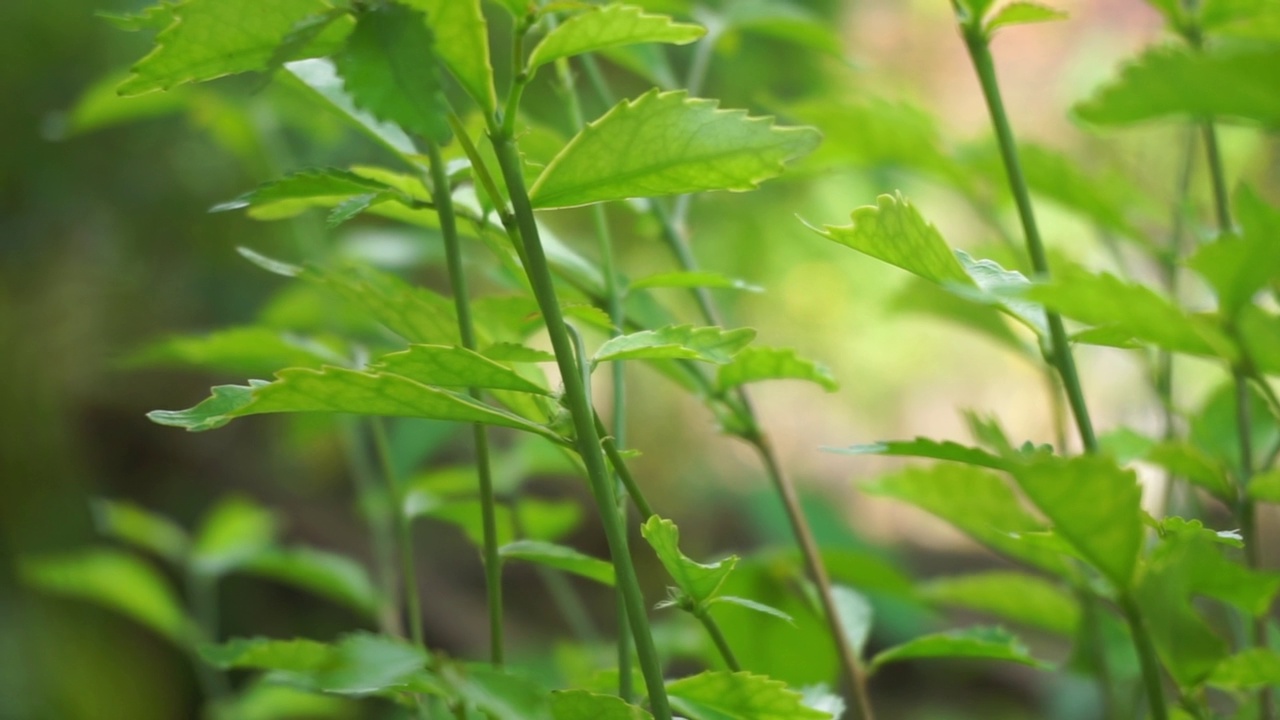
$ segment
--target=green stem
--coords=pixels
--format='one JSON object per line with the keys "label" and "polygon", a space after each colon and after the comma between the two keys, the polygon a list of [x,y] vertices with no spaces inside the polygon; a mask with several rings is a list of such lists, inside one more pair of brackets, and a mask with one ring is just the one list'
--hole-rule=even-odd
{"label": "green stem", "polygon": [[[198,637],[205,642],[216,643],[219,639],[219,618],[217,598],[217,578],[189,567],[185,574],[185,588],[196,626]],[[192,648],[191,652],[197,681],[206,703],[211,706],[228,697],[230,690],[226,676],[218,671],[207,662]]]}
{"label": "green stem", "polygon": [[1139,655],[1141,670],[1153,720],[1168,720],[1168,712],[1166,707],[1159,663],[1153,644],[1137,604],[1126,592],[1119,600],[1121,610],[1129,625],[1133,635],[1135,647]]}
{"label": "green stem", "polygon": [[695,608],[691,612],[700,622],[709,635],[729,670],[733,672],[740,672],[742,668],[717,623],[706,608]]}
{"label": "green stem", "polygon": [[[488,433],[485,425],[477,423],[472,426],[480,498],[483,533],[483,552],[489,619],[491,662],[498,667],[503,665],[503,634],[502,569],[497,532],[496,509],[490,459]],[[462,345],[469,350],[478,350],[466,279],[449,185],[439,147],[435,142],[427,142],[427,148],[433,200],[436,206],[445,247],[446,260]],[[468,388],[469,395],[478,401],[483,398],[479,388]]]}
{"label": "green stem", "polygon": [[414,644],[425,649],[420,595],[417,584],[410,522],[403,512],[403,499],[399,481],[396,474],[387,434],[382,419],[375,417],[370,420],[371,431],[376,451],[383,473],[395,526],[399,554],[402,591],[404,602],[404,611],[408,621],[409,635]]}
{"label": "green stem", "polygon": [[561,311],[550,268],[543,250],[512,135],[504,128],[490,127],[491,138],[510,198],[527,259],[526,272],[544,320],[564,385],[563,400],[568,408],[575,431],[578,451],[583,460],[615,567],[618,587],[623,596],[642,671],[644,675],[653,713],[658,720],[672,720],[659,660],[647,619],[646,606],[633,563],[627,550],[627,539],[618,517],[613,484],[606,465],[595,425],[595,418],[575,358],[575,352]]}
{"label": "green stem", "polygon": [[1211,120],[1206,120],[1202,123],[1201,130],[1207,159],[1210,172],[1214,202],[1215,214],[1221,233],[1226,234],[1233,231],[1233,224],[1230,210],[1229,197],[1216,129],[1216,124]]}
{"label": "green stem", "polygon": [[339,419],[340,435],[361,511],[369,525],[374,562],[375,577],[380,591],[378,624],[382,632],[395,636],[403,635],[403,625],[397,591],[394,529],[391,524],[387,498],[379,489],[366,444],[361,437],[358,423],[352,418]]}

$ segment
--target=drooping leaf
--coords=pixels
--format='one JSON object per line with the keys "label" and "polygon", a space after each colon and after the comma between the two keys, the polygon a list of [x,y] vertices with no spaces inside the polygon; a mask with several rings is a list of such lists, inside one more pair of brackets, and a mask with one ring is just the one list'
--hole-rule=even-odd
{"label": "drooping leaf", "polygon": [[284,367],[318,367],[323,364],[342,362],[341,356],[321,344],[261,326],[244,326],[222,329],[206,335],[175,336],[149,344],[126,357],[123,361],[127,367],[174,367],[197,368],[237,375],[267,374]]}
{"label": "drooping leaf", "polygon": [[673,271],[648,276],[629,282],[628,291],[657,288],[695,288],[730,289],[760,292],[761,288],[741,280],[710,271]]}
{"label": "drooping leaf", "polygon": [[976,574],[945,577],[932,580],[921,586],[921,595],[933,603],[980,612],[1007,620],[1070,636],[1075,632],[1079,622],[1080,612],[1077,600],[1056,584],[1028,574],[1008,571],[993,571]]}
{"label": "drooping leaf", "polygon": [[549,390],[525,378],[508,367],[475,352],[459,346],[426,345],[414,344],[407,350],[381,356],[370,364],[369,369],[375,372],[399,375],[426,385],[463,388],[470,387],[509,390],[544,395],[550,394]]}
{"label": "drooping leaf", "polygon": [[784,683],[759,675],[743,672],[710,671],[666,683],[667,691],[673,707],[692,720],[831,720],[831,714],[806,707],[801,694],[788,688]]}
{"label": "drooping leaf", "polygon": [[1026,2],[1020,1],[1007,4],[995,13],[986,21],[985,30],[988,36],[992,35],[1000,28],[1013,25],[1046,22],[1064,19],[1068,16],[1066,12],[1035,2]]}
{"label": "drooping leaf", "polygon": [[184,614],[180,600],[163,576],[142,559],[123,551],[96,549],[74,553],[24,558],[19,565],[23,582],[44,592],[83,600],[118,612],[158,633],[181,647],[186,647],[191,638],[192,624]]}
{"label": "drooping leaf", "polygon": [[95,528],[104,535],[152,553],[168,561],[177,567],[181,567],[185,561],[191,542],[189,535],[178,524],[166,517],[152,512],[136,504],[124,501],[96,500],[92,505]]}
{"label": "drooping leaf", "polygon": [[809,127],[777,127],[770,118],[749,118],[745,111],[719,109],[715,101],[689,98],[684,91],[662,93],[655,89],[633,100],[620,103],[577,135],[548,165],[530,190],[533,206],[544,209],[570,207],[606,201],[719,190],[744,191],[782,173],[784,163],[810,152],[819,143],[820,135]]}
{"label": "drooping leaf", "polygon": [[674,325],[655,330],[646,330],[614,337],[602,344],[592,359],[593,364],[602,362],[638,359],[688,359],[721,364],[729,361],[755,338],[757,332],[751,328],[742,328],[727,330],[717,327],[694,327],[690,325]]}
{"label": "drooping leaf", "polygon": [[613,586],[615,579],[615,572],[611,562],[587,555],[569,547],[548,542],[532,540],[520,540],[502,546],[498,551],[503,558],[527,561],[576,574],[606,585]]}
{"label": "drooping leaf", "polygon": [[487,23],[481,8],[480,0],[397,0],[424,13],[433,33],[440,41],[437,52],[461,85],[484,112],[492,113],[497,107],[497,98],[493,83],[493,69],[490,63],[489,37]]}
{"label": "drooping leaf", "polygon": [[708,564],[699,563],[685,556],[679,549],[679,531],[674,522],[663,519],[655,515],[647,520],[641,528],[642,534],[653,548],[659,560],[682,592],[695,604],[700,604],[717,595],[721,586],[738,562],[737,556],[730,556],[717,562]]}
{"label": "drooping leaf", "polygon": [[[250,0],[189,0],[173,7],[174,21],[156,37],[156,48],[133,67],[131,77],[120,86],[119,93],[127,95],[167,89],[187,82],[202,81],[233,74],[267,69],[277,49],[301,21],[330,9],[323,0],[277,0],[267,3]],[[300,48],[287,59],[292,60],[325,55],[335,49],[351,28],[350,22],[334,22],[312,42]]]}
{"label": "drooping leaf", "polygon": [[1268,648],[1251,648],[1225,659],[1214,668],[1207,681],[1210,685],[1235,690],[1248,689],[1271,685],[1280,685],[1280,654]]}
{"label": "drooping leaf", "polygon": [[207,513],[196,535],[191,555],[192,568],[209,575],[219,575],[242,567],[274,544],[278,533],[279,520],[270,510],[255,502],[244,497],[232,496],[221,501]]}
{"label": "drooping leaf", "polygon": [[541,66],[559,59],[620,46],[642,43],[667,43],[681,45],[695,41],[705,34],[705,29],[698,25],[676,22],[668,16],[647,14],[642,7],[616,3],[594,8],[574,15],[552,30],[535,46],[528,60],[528,69],[531,73]]}
{"label": "drooping leaf", "polygon": [[721,366],[717,374],[717,386],[724,391],[744,384],[768,380],[783,380],[787,379],[804,380],[816,383],[829,392],[838,390],[838,383],[827,368],[819,363],[801,358],[790,348],[748,347],[739,352],[727,363]]}
{"label": "drooping leaf", "polygon": [[949,658],[983,659],[1015,662],[1040,668],[1047,668],[1047,664],[1034,658],[1014,635],[998,627],[976,627],[922,636],[879,653],[871,661],[869,670],[873,672],[888,663],[907,660]]}
{"label": "drooping leaf", "polygon": [[378,604],[378,593],[362,565],[347,557],[311,548],[300,547],[285,549],[271,549],[258,554],[242,567],[245,572],[303,589],[334,601],[371,617],[375,614]]}
{"label": "drooping leaf", "polygon": [[1006,470],[1010,465],[1010,461],[979,448],[965,446],[953,441],[939,441],[918,436],[915,440],[879,442],[845,447],[823,447],[828,452],[853,455],[864,455],[868,454],[892,456],[926,458],[951,461],[998,470]]}
{"label": "drooping leaf", "polygon": [[410,689],[410,683],[426,664],[426,654],[419,648],[389,636],[358,633],[346,636],[335,643],[329,644],[308,640],[237,639],[224,644],[202,647],[201,654],[208,662],[225,669],[250,669],[274,671],[277,677],[297,686],[319,691],[356,696],[394,693]]}
{"label": "drooping leaf", "polygon": [[785,612],[771,606],[746,598],[730,595],[719,595],[707,601],[708,606],[717,604],[726,603],[751,610],[756,612],[778,618],[794,625],[794,618]]}
{"label": "drooping leaf", "polygon": [[642,708],[629,704],[617,696],[597,694],[583,690],[557,690],[551,694],[551,712],[554,720],[652,720],[652,715]]}

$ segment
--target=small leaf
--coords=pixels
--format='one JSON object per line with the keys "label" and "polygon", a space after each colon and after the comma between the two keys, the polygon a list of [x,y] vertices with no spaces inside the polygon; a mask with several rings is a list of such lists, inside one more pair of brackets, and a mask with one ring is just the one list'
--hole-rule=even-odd
{"label": "small leaf", "polygon": [[150,511],[138,505],[125,501],[95,500],[92,505],[94,523],[98,531],[104,535],[124,542],[154,554],[178,567],[182,567],[191,544],[190,537],[178,524],[168,518]]}
{"label": "small leaf", "polygon": [[906,660],[933,658],[961,658],[1009,661],[1046,669],[1049,665],[1034,658],[1014,635],[1000,628],[976,627],[923,636],[881,652],[872,659],[869,670],[873,672],[888,663]]}
{"label": "small leaf", "polygon": [[341,555],[309,548],[286,549],[271,549],[257,555],[242,568],[245,572],[303,589],[332,600],[371,617],[377,611],[378,593],[362,566],[353,560]]}
{"label": "small leaf", "polygon": [[1008,571],[994,571],[983,573],[934,579],[920,586],[922,596],[933,603],[966,609],[991,615],[1007,620],[1070,636],[1075,632],[1079,622],[1080,612],[1077,600],[1056,584],[1028,574]]}
{"label": "small leaf", "polygon": [[375,193],[355,196],[342,201],[335,205],[327,216],[325,222],[327,228],[333,229],[354,218],[368,210],[377,203],[388,198]]}
{"label": "small leaf", "polygon": [[1002,27],[1014,25],[1036,23],[1060,20],[1068,17],[1066,12],[1034,2],[1013,2],[1004,6],[988,19],[985,25],[985,31],[989,37]]}
{"label": "small leaf", "polygon": [[693,720],[831,720],[831,714],[806,707],[801,694],[788,688],[783,683],[764,676],[743,672],[708,671],[696,675],[669,682],[667,688],[673,707]]}
{"label": "small leaf", "polygon": [[421,13],[405,5],[392,2],[359,12],[356,26],[343,50],[334,56],[335,63],[356,106],[367,110],[379,119],[396,123],[406,130],[442,144],[450,140],[451,130],[447,118],[449,110],[435,60],[435,38]]}
{"label": "small leaf", "polygon": [[531,540],[521,540],[501,546],[499,552],[503,558],[528,561],[579,575],[603,584],[613,586],[615,579],[615,570],[610,562],[584,554],[572,548],[547,542]]}
{"label": "small leaf", "polygon": [[463,347],[414,344],[406,350],[381,356],[370,364],[368,369],[374,372],[399,375],[426,385],[463,388],[468,387],[509,390],[549,396],[550,391],[523,377],[504,365]]}
{"label": "small leaf", "polygon": [[865,648],[873,627],[874,619],[874,610],[872,605],[862,594],[841,585],[837,585],[832,588],[836,610],[843,632],[856,656],[861,660],[865,655]]}
{"label": "small leaf", "polygon": [[409,684],[425,666],[427,658],[422,650],[403,641],[386,636],[359,633],[346,636],[330,645],[309,640],[238,639],[222,645],[202,647],[201,654],[210,663],[225,669],[251,669],[276,671],[278,677],[291,684],[318,691],[357,696],[394,693],[409,689]]}
{"label": "small leaf", "polygon": [[244,326],[227,328],[203,335],[174,336],[147,345],[124,358],[123,363],[126,367],[176,367],[205,369],[239,376],[268,374],[283,367],[315,367],[342,362],[341,356],[321,344],[290,336],[275,329],[258,326]]}
{"label": "small leaf", "polygon": [[282,178],[264,183],[257,188],[234,199],[214,206],[209,212],[220,212],[294,200],[330,199],[337,201],[352,197],[374,193],[394,192],[395,188],[381,182],[362,176],[350,171],[336,168],[314,168],[293,173]]}
{"label": "small leaf", "polygon": [[527,67],[531,74],[539,67],[561,58],[627,45],[642,43],[668,43],[682,45],[695,41],[707,32],[701,26],[676,22],[668,16],[647,14],[642,7],[620,4],[611,4],[601,7],[595,7],[571,17],[550,31],[531,52]]}
{"label": "small leaf", "polygon": [[230,497],[220,502],[207,513],[197,534],[192,551],[191,565],[198,571],[210,575],[218,575],[238,569],[272,546],[277,536],[279,521],[270,510],[243,497]]}
{"label": "small leaf", "polygon": [[727,603],[741,607],[778,618],[794,625],[795,621],[792,616],[774,607],[745,598],[731,595],[719,595],[705,602],[708,606],[720,603]]}
{"label": "small leaf", "polygon": [[756,337],[756,330],[749,328],[727,330],[717,327],[694,327],[690,325],[666,326],[657,330],[646,330],[611,338],[598,349],[592,360],[593,364],[608,361],[640,359],[687,359],[715,363],[727,363]]}
{"label": "small leaf", "polygon": [[993,305],[1042,337],[1049,336],[1048,325],[1044,309],[1039,303],[1028,301],[1021,296],[1022,291],[1031,288],[1031,282],[1020,272],[1007,270],[994,261],[987,259],[974,259],[964,252],[957,250],[955,254],[978,289],[974,291],[966,286],[947,286],[951,292],[962,297]]}
{"label": "small leaf", "polygon": [[755,292],[761,292],[762,288],[743,281],[710,271],[674,271],[647,276],[629,283],[628,288],[631,291],[656,288],[694,288],[731,289]]}
{"label": "small leaf", "polygon": [[903,457],[912,457],[945,460],[998,470],[1006,470],[1010,465],[1009,461],[979,448],[966,446],[950,441],[939,441],[921,437],[908,441],[889,441],[843,447],[823,447],[825,451],[842,454],[855,455],[865,455],[870,454]]}
{"label": "small leaf", "polygon": [[1241,690],[1273,685],[1280,685],[1280,655],[1268,648],[1251,648],[1243,651],[1220,662],[1211,673],[1207,681],[1209,685],[1235,690]]}
{"label": "small leaf", "polygon": [[760,381],[793,379],[814,382],[829,392],[838,390],[838,384],[827,368],[821,364],[798,357],[794,349],[787,348],[749,347],[736,354],[731,361],[721,366],[717,375],[717,387],[726,390],[745,384]]}
{"label": "small leaf", "polygon": [[480,0],[396,0],[424,13],[435,37],[443,39],[437,48],[438,54],[473,100],[485,111],[491,114],[497,109],[497,99],[493,83],[493,69],[490,63],[490,55],[488,26],[482,10]]}
{"label": "small leaf", "polygon": [[739,558],[732,555],[720,561],[709,564],[698,563],[684,555],[679,548],[679,531],[673,521],[663,519],[655,515],[647,520],[641,528],[642,534],[653,548],[659,559],[679,588],[690,600],[699,605],[716,596],[720,588],[737,563]]}
{"label": "small leaf", "polygon": [[465,665],[454,664],[446,666],[440,671],[445,685],[461,700],[473,706],[486,717],[493,718],[528,720],[550,720],[549,694],[545,687],[509,670],[501,670],[485,664],[474,663]]}
{"label": "small leaf", "polygon": [[744,191],[782,173],[784,163],[814,150],[821,136],[811,128],[775,126],[771,118],[750,118],[745,111],[719,109],[715,101],[689,98],[684,91],[662,93],[655,89],[632,101],[624,101],[580,132],[548,165],[529,191],[535,208],[563,208],[613,200],[721,190]]}

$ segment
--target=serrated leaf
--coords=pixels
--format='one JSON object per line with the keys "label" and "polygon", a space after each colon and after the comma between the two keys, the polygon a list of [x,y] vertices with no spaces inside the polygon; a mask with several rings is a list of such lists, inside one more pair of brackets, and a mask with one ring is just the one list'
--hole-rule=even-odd
{"label": "serrated leaf", "polygon": [[[275,0],[265,3],[254,0],[188,0],[173,8],[174,21],[157,36],[155,49],[132,68],[132,75],[119,88],[120,94],[131,95],[156,90],[165,90],[183,83],[208,80],[227,75],[267,69],[277,49],[295,28],[296,24],[310,16],[331,9],[323,0]],[[325,55],[334,50],[351,27],[350,22],[335,22],[312,42],[300,48],[287,59],[292,60]]]}
{"label": "serrated leaf", "polygon": [[679,531],[674,522],[663,519],[655,515],[647,520],[641,527],[642,534],[654,550],[659,560],[682,592],[696,604],[700,604],[716,596],[724,582],[738,562],[737,556],[730,556],[715,563],[705,564],[699,563],[685,556],[679,549]]}
{"label": "serrated leaf", "polygon": [[1045,22],[1060,20],[1069,17],[1066,12],[1035,2],[1013,2],[1004,6],[987,20],[985,26],[985,31],[989,37],[1002,27],[1014,25]]}
{"label": "serrated leaf", "polygon": [[794,617],[774,607],[742,597],[727,595],[718,595],[705,602],[708,606],[720,603],[726,603],[749,609],[756,612],[778,618],[794,625]]}
{"label": "serrated leaf", "polygon": [[1274,241],[1280,231],[1280,212],[1268,205],[1248,186],[1241,186],[1232,200],[1242,228],[1240,235],[1229,234],[1220,236],[1213,242],[1204,244],[1186,261],[1189,266],[1209,282],[1217,294],[1221,312],[1229,318],[1236,316],[1252,299],[1255,294],[1280,277],[1280,246]]}
{"label": "serrated leaf", "polygon": [[546,34],[531,53],[527,66],[531,74],[539,67],[559,59],[610,48],[641,43],[667,43],[681,45],[695,41],[706,33],[705,29],[697,25],[676,22],[668,16],[647,14],[642,7],[615,3],[600,7],[596,7],[572,16]]}
{"label": "serrated leaf", "polygon": [[172,563],[176,567],[183,567],[192,540],[183,528],[167,517],[157,514],[131,502],[106,500],[94,500],[91,507],[95,526],[99,533],[149,552]]}
{"label": "serrated leaf", "polygon": [[709,671],[667,683],[667,691],[674,708],[692,720],[830,720],[831,714],[805,707],[802,694],[788,688],[785,684],[762,675],[740,672]]}
{"label": "serrated leaf", "polygon": [[246,498],[233,496],[222,500],[207,513],[195,537],[191,555],[191,564],[196,571],[211,575],[218,575],[240,568],[274,544],[278,533],[279,520],[270,510]]}
{"label": "serrated leaf", "polygon": [[323,364],[341,362],[341,356],[319,344],[291,336],[274,329],[259,326],[230,327],[204,335],[175,336],[149,344],[125,357],[122,362],[127,367],[174,367],[197,368],[241,376],[268,374],[283,367],[318,367]]}
{"label": "serrated leaf", "polygon": [[425,652],[401,640],[381,635],[361,633],[345,636],[336,643],[328,644],[307,640],[237,639],[224,644],[201,647],[201,654],[211,664],[226,669],[249,669],[274,671],[277,677],[291,684],[314,690],[347,695],[369,695],[406,690],[416,674],[422,670],[427,660]]}
{"label": "serrated leaf", "polygon": [[461,393],[427,386],[397,375],[364,372],[326,366],[323,370],[289,369],[278,372],[275,381],[252,381],[249,386],[217,386],[212,389],[213,395],[193,408],[177,411],[154,411],[147,416],[159,424],[180,427],[197,432],[218,428],[238,417],[263,413],[302,412],[345,413],[394,417],[412,417],[494,425],[519,429],[554,438],[554,433],[542,426],[475,400]]}
{"label": "serrated leaf", "polygon": [[1043,338],[1049,333],[1046,313],[1040,303],[1028,301],[1020,296],[1021,291],[1031,288],[1031,282],[1020,272],[1007,270],[991,259],[975,259],[962,251],[956,249],[955,254],[977,288],[976,292],[967,286],[952,285],[947,288],[956,295],[995,306]]}
{"label": "serrated leaf", "polygon": [[720,190],[746,191],[781,173],[784,163],[813,151],[821,136],[812,128],[775,126],[771,118],[749,118],[745,111],[719,109],[716,101],[689,98],[684,91],[662,93],[655,89],[634,100],[623,101],[584,129],[549,163],[530,191],[534,207],[543,209],[571,207],[606,201]]}
{"label": "serrated leaf", "polygon": [[295,81],[294,85],[330,106],[377,142],[393,153],[405,157],[414,155],[417,151],[413,142],[400,127],[392,123],[381,122],[370,114],[358,108],[343,87],[343,82],[332,62],[328,59],[315,58],[287,63],[284,67]]}
{"label": "serrated leaf", "polygon": [[435,37],[442,39],[437,51],[440,57],[472,99],[486,112],[493,113],[497,107],[497,98],[493,83],[493,69],[490,63],[490,55],[488,25],[481,8],[480,0],[397,0],[424,13]]}
{"label": "serrated leaf", "polygon": [[1245,650],[1222,661],[1214,668],[1207,681],[1209,685],[1235,690],[1248,689],[1271,685],[1280,685],[1280,655],[1268,648],[1253,648]]}
{"label": "serrated leaf", "polygon": [[1116,78],[1095,92],[1091,98],[1075,106],[1074,113],[1084,121],[1100,125],[1120,125],[1172,116],[1196,118],[1211,116],[1246,120],[1268,125],[1280,124],[1280,100],[1276,80],[1280,75],[1280,49],[1273,46],[1237,47],[1212,44],[1203,49],[1163,46],[1150,49],[1124,66]]}
{"label": "serrated leaf", "polygon": [[1009,571],[993,571],[982,573],[933,579],[920,586],[921,595],[930,602],[992,615],[1002,619],[1070,636],[1076,632],[1080,616],[1080,609],[1077,600],[1057,584],[1031,575]]}
{"label": "serrated leaf", "polygon": [[499,550],[501,557],[531,562],[576,574],[606,585],[612,586],[615,581],[615,573],[613,565],[609,562],[580,552],[572,548],[548,542],[532,540],[521,540],[501,546]]}
{"label": "serrated leaf", "polygon": [[743,281],[710,271],[674,271],[647,276],[630,282],[627,287],[629,291],[657,288],[702,288],[743,290],[753,292],[761,292],[762,288]]}
{"label": "serrated leaf", "polygon": [[400,3],[387,3],[359,12],[355,29],[342,50],[333,59],[356,106],[368,111],[381,120],[396,123],[406,130],[442,144],[449,140],[452,132],[447,119],[449,110],[436,64],[435,38],[422,13]]}
{"label": "serrated leaf", "polygon": [[135,556],[123,551],[96,549],[75,553],[30,557],[20,560],[20,572],[23,582],[42,591],[89,602],[120,613],[158,633],[181,647],[186,647],[191,638],[192,626],[184,613],[179,599],[166,580],[151,565]]}
{"label": "serrated leaf", "polygon": [[856,455],[870,454],[903,457],[912,457],[945,460],[998,470],[1006,470],[1010,465],[1009,461],[979,448],[965,446],[952,441],[939,441],[927,438],[918,437],[913,440],[905,441],[888,441],[842,447],[823,447],[825,451],[841,454]]}
{"label": "serrated leaf", "polygon": [[363,267],[352,267],[307,270],[302,278],[327,287],[352,304],[362,309],[373,319],[409,342],[430,345],[458,345],[460,339],[454,306],[450,300],[424,287],[410,285],[394,275]]}
{"label": "serrated leaf", "polygon": [[717,387],[724,391],[744,384],[769,380],[804,380],[816,383],[829,392],[835,392],[838,388],[838,383],[827,368],[819,363],[798,357],[793,348],[747,347],[737,354],[727,363],[721,366],[717,374]]}
{"label": "serrated leaf", "polygon": [[371,617],[376,611],[378,604],[378,592],[361,565],[348,557],[311,548],[300,547],[285,549],[271,549],[256,555],[242,568],[244,572],[300,588],[327,598]]}
{"label": "serrated leaf", "polygon": [[1121,589],[1127,588],[1132,580],[1144,533],[1141,511],[1141,490],[1133,471],[1120,468],[1113,459],[1103,456],[1083,456],[1069,459],[1050,458],[1015,467],[1011,471],[1024,492],[1054,524],[1055,532],[1068,540],[1077,551]]}
{"label": "serrated leaf", "polygon": [[597,694],[583,690],[557,690],[551,694],[551,712],[554,720],[652,720],[652,715],[642,708],[629,704],[617,696]]}
{"label": "serrated leaf", "polygon": [[370,371],[399,375],[426,385],[462,388],[502,389],[549,396],[550,391],[518,374],[510,368],[473,351],[457,346],[424,345],[414,344],[406,350],[381,356],[369,365]]}
{"label": "serrated leaf", "polygon": [[592,359],[593,364],[601,362],[640,359],[684,359],[715,363],[727,363],[756,337],[756,331],[750,327],[727,330],[717,327],[694,327],[690,325],[677,325],[654,330],[647,330],[614,337],[602,344]]}
{"label": "serrated leaf", "polygon": [[958,658],[1009,661],[1046,669],[1049,665],[1034,658],[1014,635],[998,627],[976,627],[923,636],[881,652],[872,659],[869,670],[873,672],[888,663],[908,660],[936,658]]}

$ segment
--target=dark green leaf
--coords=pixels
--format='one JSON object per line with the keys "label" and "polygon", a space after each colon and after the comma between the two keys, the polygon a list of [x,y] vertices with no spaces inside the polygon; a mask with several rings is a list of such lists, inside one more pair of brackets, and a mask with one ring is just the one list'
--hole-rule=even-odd
{"label": "dark green leaf", "polygon": [[584,554],[572,548],[543,541],[529,540],[521,540],[501,546],[499,552],[503,558],[528,561],[579,575],[603,584],[613,586],[615,579],[615,570],[610,562]]}
{"label": "dark green leaf", "polygon": [[743,672],[710,671],[666,683],[667,690],[674,708],[692,720],[830,720],[830,714],[806,707],[801,694],[787,688],[785,684],[764,676]]}
{"label": "dark green leaf", "polygon": [[1046,669],[1047,664],[1032,657],[1015,636],[1000,628],[976,627],[923,636],[884,651],[873,657],[869,670],[873,672],[887,663],[908,660],[935,658],[958,658],[1000,660],[1014,662]]}
{"label": "dark green leaf", "polygon": [[1070,636],[1076,631],[1080,615],[1079,606],[1076,599],[1056,584],[1028,574],[1008,571],[993,571],[977,574],[939,578],[926,583],[920,587],[922,596],[934,603],[985,613],[999,618]]}
{"label": "dark green leaf", "polygon": [[646,330],[611,338],[598,349],[592,360],[593,364],[602,362],[637,359],[687,359],[715,363],[727,363],[756,337],[756,331],[750,327],[727,330],[717,327],[694,327],[690,325],[674,325],[655,330]]}
{"label": "dark green leaf", "polygon": [[728,363],[721,366],[717,375],[717,386],[724,391],[744,384],[761,381],[793,379],[814,382],[829,392],[838,390],[838,384],[827,368],[819,363],[798,357],[792,348],[748,347],[739,352]]}
{"label": "dark green leaf", "polygon": [[738,562],[737,556],[731,556],[711,564],[698,563],[684,555],[679,548],[679,530],[672,521],[663,519],[655,515],[647,520],[641,528],[642,534],[653,548],[662,564],[682,592],[695,603],[700,604],[717,595],[721,586]]}

